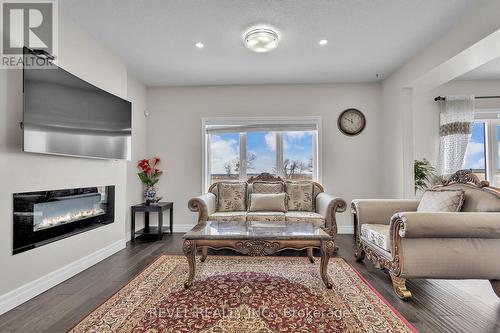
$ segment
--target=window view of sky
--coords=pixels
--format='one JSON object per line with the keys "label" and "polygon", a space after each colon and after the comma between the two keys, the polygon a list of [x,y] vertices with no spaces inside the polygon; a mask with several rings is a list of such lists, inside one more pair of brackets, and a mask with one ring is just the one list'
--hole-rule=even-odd
{"label": "window view of sky", "polygon": [[485,169],[485,140],[484,123],[480,122],[474,123],[474,124],[470,141],[467,147],[466,158],[465,157],[464,169]]}
{"label": "window view of sky", "polygon": [[227,165],[231,166],[230,174],[239,174],[235,169],[235,164],[239,159],[239,153],[240,139],[239,133],[222,133],[220,134],[210,136],[210,168],[212,174],[228,174]]}
{"label": "window view of sky", "polygon": [[[247,155],[248,163],[247,174],[257,174],[263,172],[276,173],[276,132],[247,132]],[[240,141],[238,133],[221,133],[210,135],[210,165],[212,174],[230,174],[238,174],[239,162],[239,149]],[[283,149],[284,153],[283,160],[295,161],[296,167],[295,172],[310,173],[313,171],[308,167],[312,163],[313,151],[313,132],[307,131],[292,131],[283,133]]]}
{"label": "window view of sky", "polygon": [[250,174],[266,172],[271,173],[276,173],[276,132],[247,132],[247,158],[248,160],[247,173]]}
{"label": "window view of sky", "polygon": [[[287,174],[293,173],[298,174],[312,174],[313,143],[313,132],[296,131],[294,132],[288,132],[284,133],[284,154],[283,158],[288,169]],[[290,170],[291,168],[295,168],[295,170]]]}

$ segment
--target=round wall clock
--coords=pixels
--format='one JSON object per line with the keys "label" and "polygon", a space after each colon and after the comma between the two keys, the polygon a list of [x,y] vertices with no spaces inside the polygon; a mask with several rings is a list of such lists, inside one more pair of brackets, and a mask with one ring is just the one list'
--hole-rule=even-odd
{"label": "round wall clock", "polygon": [[350,108],[343,111],[340,115],[338,119],[338,129],[346,135],[352,136],[357,135],[362,132],[366,124],[366,120],[364,114],[360,111],[354,108]]}

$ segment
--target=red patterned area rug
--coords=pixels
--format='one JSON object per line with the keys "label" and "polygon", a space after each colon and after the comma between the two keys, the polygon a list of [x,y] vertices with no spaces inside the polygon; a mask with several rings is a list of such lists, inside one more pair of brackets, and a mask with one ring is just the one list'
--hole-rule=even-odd
{"label": "red patterned area rug", "polygon": [[319,260],[312,265],[307,258],[287,257],[232,257],[210,256],[205,263],[198,262],[194,284],[186,291],[183,286],[188,270],[186,259],[181,256],[165,256],[160,257],[119,291],[80,322],[69,332],[145,332],[149,333],[164,332],[208,332],[212,333],[275,332],[305,333],[316,332],[417,332],[414,328],[394,309],[347,263],[342,258],[331,258],[328,269],[334,289],[326,289],[319,275]]}

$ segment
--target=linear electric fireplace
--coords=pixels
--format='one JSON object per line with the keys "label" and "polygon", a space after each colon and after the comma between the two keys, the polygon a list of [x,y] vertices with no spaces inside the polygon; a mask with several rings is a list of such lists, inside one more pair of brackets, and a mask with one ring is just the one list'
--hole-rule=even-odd
{"label": "linear electric fireplace", "polygon": [[13,255],[40,246],[114,222],[114,186],[101,186],[99,187],[92,187],[46,191],[17,193],[13,194],[14,212],[13,223]]}

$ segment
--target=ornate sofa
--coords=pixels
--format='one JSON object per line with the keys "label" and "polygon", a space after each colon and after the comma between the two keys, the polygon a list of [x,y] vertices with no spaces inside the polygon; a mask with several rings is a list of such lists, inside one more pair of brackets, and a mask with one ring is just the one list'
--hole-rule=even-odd
{"label": "ornate sofa", "polygon": [[434,189],[440,191],[463,190],[461,211],[455,212],[416,212],[419,200],[354,200],[351,205],[355,221],[356,257],[359,262],[366,256],[376,267],[387,269],[390,275],[395,293],[404,300],[411,298],[411,293],[406,287],[406,278],[481,279],[489,279],[496,294],[500,297],[500,193],[497,189],[489,187],[488,181],[481,181],[469,171],[459,171]]}
{"label": "ornate sofa", "polygon": [[[312,223],[325,229],[334,238],[337,232],[336,219],[336,213],[346,211],[346,203],[343,199],[324,193],[323,187],[318,183],[310,181],[291,182],[285,181],[281,178],[264,173],[258,176],[252,177],[246,182],[218,182],[211,185],[208,193],[189,199],[188,206],[190,210],[198,213],[198,223],[209,220],[222,221],[237,221],[278,222],[293,223],[299,221],[304,221]],[[253,209],[250,200],[252,193],[269,194],[282,194],[285,199],[285,208],[278,211],[274,211],[266,209],[261,211]],[[227,191],[233,191],[229,195],[235,198],[230,200],[220,197],[227,196]],[[236,189],[227,189],[228,185],[235,184]],[[261,207],[266,208],[265,202]]]}

